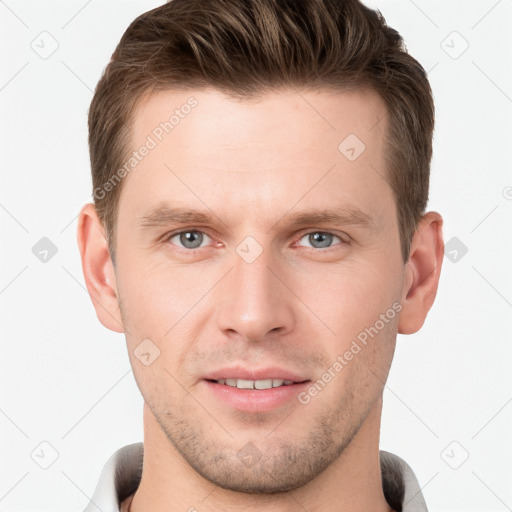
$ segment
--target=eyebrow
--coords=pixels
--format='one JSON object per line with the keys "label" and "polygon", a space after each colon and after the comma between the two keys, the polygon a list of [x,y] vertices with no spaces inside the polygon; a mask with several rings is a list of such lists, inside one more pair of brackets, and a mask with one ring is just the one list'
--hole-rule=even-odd
{"label": "eyebrow", "polygon": [[362,227],[375,229],[377,227],[373,218],[367,213],[360,209],[353,206],[346,206],[337,208],[314,210],[309,210],[290,215],[290,214],[285,215],[280,222],[290,225],[299,227],[301,226],[328,223],[338,225],[353,225]]}
{"label": "eyebrow", "polygon": [[137,222],[140,226],[145,227],[165,225],[176,223],[183,224],[187,223],[208,224],[216,224],[220,223],[220,218],[212,213],[189,209],[181,207],[173,207],[163,206],[153,210],[147,214],[137,218]]}
{"label": "eyebrow", "polygon": [[[268,230],[275,231],[277,225],[282,224],[293,227],[299,227],[307,225],[323,224],[344,225],[350,225],[373,229],[377,227],[374,219],[366,212],[353,206],[346,206],[330,209],[315,209],[298,212],[294,214],[287,213]],[[141,228],[147,227],[162,226],[173,224],[208,224],[212,225],[225,224],[219,217],[211,211],[202,211],[179,207],[161,206],[136,219]]]}

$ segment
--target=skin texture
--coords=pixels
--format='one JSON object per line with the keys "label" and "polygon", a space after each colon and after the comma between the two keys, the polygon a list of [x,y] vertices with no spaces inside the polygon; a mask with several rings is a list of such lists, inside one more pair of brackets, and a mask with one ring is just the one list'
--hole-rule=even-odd
{"label": "skin texture", "polygon": [[[102,225],[92,205],[85,205],[79,219],[78,239],[86,284],[101,322],[109,329],[124,333],[135,379],[144,398],[144,433],[145,453],[142,480],[131,505],[131,511],[226,510],[294,511],[303,507],[309,511],[389,511],[382,489],[378,455],[382,394],[394,352],[397,332],[408,334],[419,330],[435,298],[443,256],[442,217],[433,211],[423,217],[414,236],[408,263],[402,262],[394,196],[386,180],[384,135],[387,126],[385,104],[373,91],[341,92],[280,90],[253,101],[234,100],[213,89],[198,91],[166,91],[142,98],[136,110],[132,136],[134,149],[139,148],[156,127],[193,95],[198,105],[125,177],[118,210],[116,270],[111,261]],[[254,369],[279,366],[315,383],[346,352],[360,333],[374,324],[394,305],[398,310],[342,369],[306,404],[295,398],[268,412],[242,412],[218,400],[204,380],[208,372],[231,366]],[[166,206],[197,210],[212,215],[213,221],[197,222],[150,219],[152,213]],[[341,220],[319,220],[298,226],[289,222],[294,214],[336,208],[352,214]],[[351,133],[365,143],[365,150],[351,162],[337,147]],[[149,338],[159,356],[147,367],[136,357],[138,344]],[[178,236],[183,231],[196,233],[198,248],[185,238]],[[245,449],[256,455],[250,465],[241,460]],[[315,232],[325,233],[319,243],[312,237]],[[252,263],[248,258],[262,251]]]}

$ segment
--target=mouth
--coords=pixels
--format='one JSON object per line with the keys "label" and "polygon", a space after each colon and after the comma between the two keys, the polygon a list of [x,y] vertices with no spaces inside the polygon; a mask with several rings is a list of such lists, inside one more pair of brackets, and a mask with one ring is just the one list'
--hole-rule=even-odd
{"label": "mouth", "polygon": [[251,380],[245,379],[225,378],[214,380],[206,379],[210,382],[237,388],[239,389],[260,390],[265,390],[273,388],[277,388],[283,386],[289,386],[298,383],[288,379],[271,379]]}
{"label": "mouth", "polygon": [[229,410],[235,410],[247,412],[269,412],[294,403],[299,404],[297,395],[312,381],[297,374],[278,368],[270,368],[259,370],[252,370],[237,368],[232,368],[218,371],[204,377],[203,382],[206,386],[209,398],[223,407],[227,406]]}

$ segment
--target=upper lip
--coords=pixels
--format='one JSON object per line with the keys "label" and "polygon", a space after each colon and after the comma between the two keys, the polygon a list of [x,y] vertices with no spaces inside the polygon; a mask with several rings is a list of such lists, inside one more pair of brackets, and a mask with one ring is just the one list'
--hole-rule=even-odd
{"label": "upper lip", "polygon": [[266,367],[257,369],[253,368],[244,368],[240,366],[235,366],[218,369],[207,374],[203,378],[206,380],[233,379],[254,380],[252,381],[272,379],[290,380],[294,382],[303,382],[309,380],[297,373],[280,367]]}

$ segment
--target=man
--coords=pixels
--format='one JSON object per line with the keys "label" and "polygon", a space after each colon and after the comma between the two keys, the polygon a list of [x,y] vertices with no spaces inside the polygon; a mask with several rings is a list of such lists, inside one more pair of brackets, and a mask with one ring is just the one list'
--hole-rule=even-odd
{"label": "man", "polygon": [[397,333],[410,334],[420,329],[435,298],[443,256],[442,219],[437,212],[426,212],[434,119],[433,97],[423,68],[405,51],[400,36],[375,12],[352,0],[174,0],[137,18],[125,32],[95,92],[89,115],[90,147],[95,203],[84,206],[79,219],[78,238],[86,284],[101,322],[112,331],[124,332],[134,376],[144,399],[144,442],[123,447],[107,462],[87,510],[160,511],[427,511],[414,472],[401,458],[378,449],[383,390],[393,356]]}

